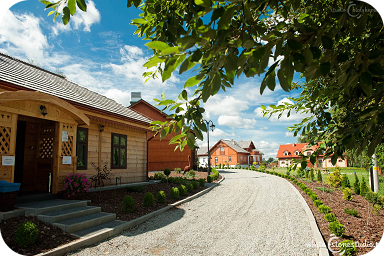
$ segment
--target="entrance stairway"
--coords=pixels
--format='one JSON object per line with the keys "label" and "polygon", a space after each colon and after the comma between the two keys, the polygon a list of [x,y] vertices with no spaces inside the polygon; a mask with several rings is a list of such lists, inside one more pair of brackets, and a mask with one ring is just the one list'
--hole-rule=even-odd
{"label": "entrance stairway", "polygon": [[15,207],[24,210],[26,216],[35,216],[42,221],[51,224],[60,228],[66,232],[78,237],[87,237],[102,232],[109,232],[111,236],[120,233],[124,228],[127,222],[116,220],[116,214],[101,212],[101,207],[88,206],[88,201],[68,200],[57,199],[53,200],[49,200],[17,204]]}

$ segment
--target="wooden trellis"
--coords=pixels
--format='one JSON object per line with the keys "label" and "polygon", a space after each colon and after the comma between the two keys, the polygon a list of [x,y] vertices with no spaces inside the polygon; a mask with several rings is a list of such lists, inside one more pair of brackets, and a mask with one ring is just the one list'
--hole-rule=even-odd
{"label": "wooden trellis", "polygon": [[10,150],[10,145],[11,129],[10,127],[6,127],[0,126],[0,154],[8,154]]}
{"label": "wooden trellis", "polygon": [[73,144],[73,136],[68,136],[68,142],[64,142],[62,143],[61,156],[72,156]]}
{"label": "wooden trellis", "polygon": [[47,127],[42,127],[40,135],[39,146],[39,156],[41,159],[52,158],[53,158],[54,144],[54,127],[52,126],[45,126]]}

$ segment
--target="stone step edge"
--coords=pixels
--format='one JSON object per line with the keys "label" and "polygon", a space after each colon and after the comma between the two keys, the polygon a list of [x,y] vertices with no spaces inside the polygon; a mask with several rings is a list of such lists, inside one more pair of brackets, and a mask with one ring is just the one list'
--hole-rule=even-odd
{"label": "stone step edge", "polygon": [[89,202],[89,200],[82,200],[78,201],[74,201],[73,203],[67,203],[69,204],[50,206],[51,207],[37,208],[23,207],[17,208],[24,210],[26,216],[33,216],[42,215],[45,213],[49,212],[53,212],[62,210],[66,209],[71,208],[71,206],[75,208],[78,207],[87,206]]}
{"label": "stone step edge", "polygon": [[[222,174],[222,179],[213,185],[189,197],[175,203],[143,216],[125,223],[119,227],[119,229],[108,229],[96,234],[84,237],[65,245],[63,245],[52,250],[44,253],[38,254],[34,256],[61,256],[67,254],[76,250],[82,247],[89,246],[96,243],[118,234],[127,229],[132,228],[146,221],[151,218],[156,216],[174,207],[192,200],[199,197],[204,194],[205,194],[221,183],[225,178]],[[124,226],[121,230],[121,226]]]}
{"label": "stone step edge", "polygon": [[[105,214],[105,215],[99,217],[86,220],[77,223],[66,225],[68,224],[56,223],[52,223],[52,225],[56,226],[68,233],[72,233],[95,226],[105,223],[115,220],[116,220],[116,215],[117,214],[113,213],[99,212]],[[94,223],[96,222],[100,222],[102,223],[94,224]]]}
{"label": "stone step edge", "polygon": [[[40,220],[44,222],[52,224],[53,223],[75,218],[83,216],[101,212],[101,207],[91,206],[86,206],[87,208],[85,209],[63,214],[53,216],[49,215],[45,215],[46,213],[35,216]],[[80,207],[75,207],[77,208],[73,208],[71,209],[82,208]]]}

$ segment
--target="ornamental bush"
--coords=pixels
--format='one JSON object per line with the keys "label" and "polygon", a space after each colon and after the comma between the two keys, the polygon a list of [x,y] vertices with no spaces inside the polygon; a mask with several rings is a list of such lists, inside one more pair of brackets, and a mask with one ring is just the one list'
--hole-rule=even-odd
{"label": "ornamental bush", "polygon": [[179,192],[178,188],[174,187],[172,187],[170,191],[171,198],[176,200],[179,199]]}
{"label": "ornamental bush", "polygon": [[351,187],[349,179],[346,174],[343,174],[341,184],[342,191],[344,188],[349,188]]}
{"label": "ornamental bush", "polygon": [[318,200],[319,199],[317,195],[314,193],[312,193],[312,195],[310,197],[312,201]]}
{"label": "ornamental bush", "polygon": [[167,177],[171,174],[171,170],[169,168],[165,168],[163,172],[166,177],[167,175]]}
{"label": "ornamental bush", "polygon": [[144,196],[143,203],[144,201],[144,206],[147,207],[153,207],[154,205],[154,197],[152,193],[151,192],[147,192]]}
{"label": "ornamental bush", "polygon": [[192,185],[194,190],[198,189],[199,187],[199,182],[194,180],[194,181],[191,182]]}
{"label": "ornamental bush", "polygon": [[313,202],[316,207],[318,207],[324,203],[320,200],[314,200]]}
{"label": "ornamental bush", "polygon": [[67,177],[64,180],[64,186],[62,190],[67,196],[69,198],[78,194],[82,192],[88,192],[91,185],[91,184],[86,177],[85,173],[82,174],[78,173],[69,173]]}
{"label": "ornamental bush", "polygon": [[207,183],[212,183],[213,179],[212,181],[212,176],[210,175],[208,176],[207,177]]}
{"label": "ornamental bush", "polygon": [[322,182],[323,181],[321,172],[319,169],[317,172],[317,180],[318,182]]}
{"label": "ornamental bush", "polygon": [[345,240],[341,242],[338,245],[340,249],[340,255],[347,256],[355,256],[357,253],[357,251],[355,243],[351,240]]}
{"label": "ornamental bush", "polygon": [[349,209],[348,207],[344,209],[344,213],[345,213],[352,216],[357,217],[359,217],[359,215],[358,211],[354,209],[355,208]]}
{"label": "ornamental bush", "polygon": [[154,179],[157,180],[161,180],[166,179],[166,178],[165,174],[161,172],[158,172],[154,174]]}
{"label": "ornamental bush", "polygon": [[355,171],[354,175],[355,181],[353,185],[354,193],[359,195],[360,193],[360,182],[358,177]]}
{"label": "ornamental bush", "polygon": [[331,222],[328,227],[331,233],[339,237],[341,237],[345,234],[346,230],[344,226],[344,224],[343,226],[340,222],[336,221],[333,221],[335,222]]}
{"label": "ornamental bush", "polygon": [[341,184],[342,179],[343,179],[340,173],[340,172],[339,168],[336,168],[336,170],[330,174],[329,173],[328,180],[329,184],[334,187],[339,187]]}
{"label": "ornamental bush", "polygon": [[132,213],[134,210],[134,205],[135,207],[134,199],[130,196],[128,195],[123,198],[122,207],[123,211],[127,213]]}
{"label": "ornamental bush", "polygon": [[352,194],[352,190],[349,188],[347,187],[342,190],[343,195],[343,199],[349,201],[351,201],[353,197]]}
{"label": "ornamental bush", "polygon": [[193,190],[193,186],[190,182],[187,186],[187,188],[188,192],[192,192]]}
{"label": "ornamental bush", "polygon": [[324,217],[327,222],[332,222],[337,221],[337,220],[334,214],[333,213],[329,213],[324,216]]}
{"label": "ornamental bush", "polygon": [[206,179],[202,178],[198,180],[200,187],[204,187],[205,185],[205,180]]}
{"label": "ornamental bush", "polygon": [[311,180],[315,180],[314,171],[314,169],[312,168],[310,169],[310,173],[309,177]]}
{"label": "ornamental bush", "polygon": [[325,205],[320,205],[318,208],[319,212],[322,213],[326,214],[331,212],[332,211],[331,208]]}
{"label": "ornamental bush", "polygon": [[22,248],[27,248],[34,244],[38,235],[38,229],[36,225],[32,222],[30,221],[26,221],[26,222],[19,224],[18,228],[16,232],[15,241],[18,246]]}
{"label": "ornamental bush", "polygon": [[164,191],[158,191],[157,196],[157,201],[160,203],[166,203],[166,195]]}
{"label": "ornamental bush", "polygon": [[181,185],[178,187],[179,192],[181,196],[185,196],[187,193],[188,191],[186,187],[187,186]]}
{"label": "ornamental bush", "polygon": [[365,195],[369,190],[369,189],[366,182],[364,177],[362,177],[362,179],[360,187],[360,194],[361,196],[365,196]]}

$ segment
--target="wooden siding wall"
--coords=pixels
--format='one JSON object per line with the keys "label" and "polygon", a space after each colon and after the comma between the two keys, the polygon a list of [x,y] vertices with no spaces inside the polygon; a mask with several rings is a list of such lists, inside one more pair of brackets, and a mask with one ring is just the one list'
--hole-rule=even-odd
{"label": "wooden siding wall", "polygon": [[[211,165],[220,164],[227,164],[227,163],[232,166],[232,165],[236,165],[237,162],[238,164],[238,153],[233,149],[227,145],[223,143],[219,143],[221,144],[216,145],[216,147],[212,149],[211,150]],[[224,155],[221,155],[220,148],[223,147],[224,147]],[[215,157],[217,157],[218,161],[219,162],[215,163]],[[227,161],[229,160],[229,156],[231,156],[231,162]]]}
{"label": "wooden siding wall", "polygon": [[[0,125],[1,129],[6,128],[10,133],[8,138],[1,138],[2,140],[6,140],[10,139],[6,143],[8,144],[8,148],[7,148],[5,153],[0,154],[0,180],[4,180],[8,182],[13,182],[14,180],[14,166],[3,166],[2,163],[2,156],[15,156],[15,148],[17,128],[17,119],[18,115],[3,111],[0,111]],[[4,144],[6,142],[5,141],[2,143]]]}
{"label": "wooden siding wall", "polygon": [[147,149],[146,138],[146,133],[143,131],[135,130],[127,128],[122,128],[104,125],[104,131],[100,132],[100,128],[101,124],[95,123],[91,123],[91,126],[79,126],[81,127],[88,128],[88,155],[87,170],[78,170],[77,173],[86,173],[87,178],[98,173],[92,165],[92,163],[102,168],[106,162],[109,169],[111,165],[111,139],[112,133],[127,135],[127,169],[111,169],[111,171],[114,175],[111,180],[104,181],[106,185],[111,184],[115,184],[116,178],[114,177],[121,177],[121,183],[139,182],[147,180],[146,165],[146,153]]}

